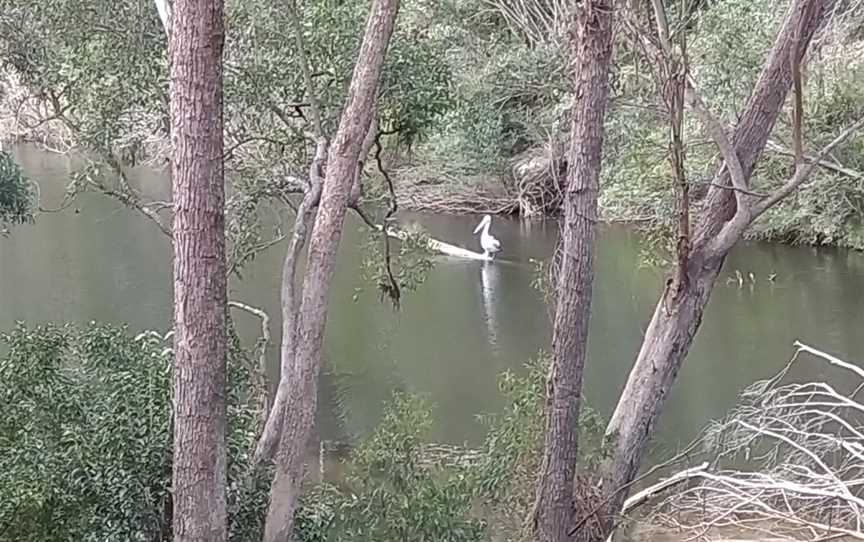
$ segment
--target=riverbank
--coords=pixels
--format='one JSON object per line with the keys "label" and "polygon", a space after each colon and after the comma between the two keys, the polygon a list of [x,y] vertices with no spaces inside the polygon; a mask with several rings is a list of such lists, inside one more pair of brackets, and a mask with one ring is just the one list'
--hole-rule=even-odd
{"label": "riverbank", "polygon": [[[487,214],[518,217],[529,220],[540,220],[558,217],[562,195],[557,187],[567,171],[548,149],[542,149],[514,158],[510,173],[462,174],[432,170],[427,166],[394,155],[393,160],[404,162],[392,168],[400,208],[407,211],[459,215]],[[864,251],[864,210],[839,216],[832,214],[813,214],[808,211],[813,191],[819,189],[816,183],[803,189],[801,195],[769,211],[746,232],[745,239],[795,246],[832,247]],[[674,195],[671,190],[658,191],[648,187],[622,186],[607,169],[606,176],[613,177],[605,181],[598,204],[601,222],[626,225],[652,235],[674,228]],[[16,145],[32,145],[59,155],[75,152],[74,138],[59,120],[26,122],[26,118],[38,118],[35,108],[28,117],[21,112],[32,106],[22,106],[17,116],[11,115],[8,101],[0,107],[0,142],[6,148]],[[127,157],[132,164],[164,164],[169,154],[168,140],[155,134],[118,145],[114,152]],[[368,192],[372,201],[385,198],[380,188],[372,187]],[[699,213],[699,186],[694,186],[693,214]],[[229,178],[232,169],[226,168]]]}

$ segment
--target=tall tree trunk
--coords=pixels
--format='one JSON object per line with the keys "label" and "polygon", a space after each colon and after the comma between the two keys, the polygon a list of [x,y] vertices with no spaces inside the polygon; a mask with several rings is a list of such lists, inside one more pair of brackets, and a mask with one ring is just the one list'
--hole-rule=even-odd
{"label": "tall tree trunk", "polygon": [[535,516],[535,528],[540,540],[558,542],[567,540],[573,512],[573,493],[578,447],[578,425],[592,295],[594,252],[598,194],[605,113],[609,89],[608,81],[612,44],[612,0],[592,0],[579,6],[571,41],[571,75],[574,81],[576,99],[572,108],[568,170],[564,202],[560,267],[557,279],[557,293],[553,332],[553,360],[547,382],[545,444],[537,490]]}
{"label": "tall tree trunk", "polygon": [[218,542],[226,540],[226,485],[225,320],[227,307],[224,222],[222,53],[224,38],[222,0],[176,0],[171,37],[170,105],[173,149],[172,168],[174,212],[174,283],[175,325],[173,498],[174,541]]}
{"label": "tall tree trunk", "polygon": [[[728,167],[723,167],[718,173],[706,200],[686,262],[686,269],[669,279],[646,332],[640,351],[607,429],[604,444],[608,457],[603,467],[603,487],[610,499],[601,511],[610,528],[628,492],[628,485],[635,479],[650,438],[665,401],[696,335],[716,280],[728,252],[743,231],[730,235],[728,225],[736,216],[736,199]],[[833,0],[793,0],[781,30],[772,48],[744,112],[735,128],[731,142],[745,180],[749,179],[780,113],[792,83],[793,58],[800,62],[815,32],[826,19],[833,6]]]}
{"label": "tall tree trunk", "polygon": [[314,421],[317,404],[318,379],[330,288],[335,268],[336,255],[362,143],[369,128],[376,98],[376,91],[399,6],[399,0],[374,0],[353,74],[346,107],[343,112],[338,129],[328,154],[329,160],[323,191],[311,236],[296,337],[297,343],[294,363],[287,367],[291,374],[286,375],[291,386],[285,409],[286,418],[282,428],[276,459],[276,470],[272,486],[264,538],[265,542],[283,542],[291,538],[295,511],[303,470],[304,454]]}

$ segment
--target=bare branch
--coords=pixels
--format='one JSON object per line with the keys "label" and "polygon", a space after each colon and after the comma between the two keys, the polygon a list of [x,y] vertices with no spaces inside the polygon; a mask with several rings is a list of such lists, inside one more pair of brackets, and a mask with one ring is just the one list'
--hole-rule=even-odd
{"label": "bare branch", "polygon": [[681,58],[666,57],[666,66],[667,84],[669,88],[668,100],[671,134],[670,145],[671,149],[670,158],[673,168],[678,196],[678,239],[676,244],[677,262],[677,282],[675,295],[679,294],[688,287],[689,280],[687,270],[691,247],[690,210],[690,202],[689,185],[686,175],[684,161],[683,125],[684,115],[684,103],[687,85],[688,61],[686,54],[686,41],[682,34],[680,44]]}
{"label": "bare branch", "polygon": [[[694,111],[702,124],[704,129],[718,147],[729,171],[736,202],[736,214],[723,228],[709,248],[709,253],[714,255],[723,254],[738,240],[751,221],[750,207],[746,198],[749,192],[743,168],[723,125],[710,111],[701,98],[693,81],[686,72],[686,46],[682,40],[680,62],[676,58],[672,46],[668,21],[662,0],[651,0],[657,27],[658,40],[660,44],[660,54],[665,60],[669,82],[678,75],[671,73],[671,68],[680,63],[685,75],[684,99]],[[674,99],[670,100],[673,134],[673,162],[679,181],[682,204],[687,200],[684,186],[681,179],[683,164],[679,167],[674,144],[676,137],[676,120],[679,125],[677,129],[677,138],[680,139],[680,119],[676,118]],[[680,238],[684,238],[681,233],[684,223],[679,220],[679,245],[681,244]],[[679,246],[679,270],[684,260]]]}
{"label": "bare branch", "polygon": [[266,385],[267,351],[271,338],[269,327],[270,316],[263,310],[237,301],[229,300],[228,306],[239,309],[258,317],[261,321],[261,338],[259,348],[258,379],[259,391],[260,395],[259,399],[261,411],[261,415],[265,417],[269,414],[270,408],[269,391]]}
{"label": "bare branch", "polygon": [[672,54],[672,50],[668,20],[666,14],[663,0],[651,0],[652,6],[654,12],[656,25],[657,25],[658,36],[661,48],[667,58],[671,58]]}
{"label": "bare branch", "polygon": [[670,488],[696,477],[707,469],[710,463],[704,462],[697,466],[680,471],[667,478],[632,495],[625,501],[621,513],[626,514],[631,512],[660,493]]}
{"label": "bare branch", "polygon": [[165,224],[158,212],[145,203],[141,202],[136,194],[126,191],[121,191],[110,188],[101,183],[95,182],[90,184],[104,194],[114,198],[124,205],[136,210],[154,222],[163,234],[167,236],[173,241],[173,235],[171,226]]}
{"label": "bare branch", "polygon": [[167,37],[170,39],[172,14],[171,6],[168,0],[154,0],[162,25]]}
{"label": "bare branch", "polygon": [[[820,167],[846,176],[858,180],[864,180],[864,173],[858,171],[833,161],[824,159],[817,161],[815,156],[805,154],[801,157],[803,162],[811,163],[815,163]],[[777,154],[795,158],[795,151],[788,148],[774,141],[768,141],[766,145],[767,149]]]}
{"label": "bare branch", "polygon": [[712,182],[702,182],[696,181],[696,184],[706,184],[712,187],[717,188],[723,190],[736,191],[740,192],[749,196],[760,198],[766,198],[770,195],[763,192],[759,192],[751,190],[741,190],[737,188],[730,186],[711,181]]}
{"label": "bare branch", "polygon": [[[844,394],[821,382],[784,383],[793,364],[806,353],[833,366],[852,372],[859,385],[864,385],[864,369],[796,341],[797,350],[791,361],[775,377],[753,384],[742,393],[739,404],[724,422],[709,427],[702,441],[715,466],[713,470],[697,472],[699,483],[673,494],[655,504],[651,519],[653,523],[698,533],[691,540],[704,536],[711,530],[758,531],[779,538],[814,542],[833,539],[841,535],[864,541],[862,522],[864,507],[861,489],[864,484],[864,434],[860,415],[864,406],[854,400],[855,392]],[[735,467],[724,468],[727,463]]]}
{"label": "bare branch", "polygon": [[767,199],[754,206],[753,213],[754,219],[775,205],[802,185],[808,179],[815,168],[834,149],[845,141],[853,134],[864,127],[864,116],[855,122],[840,134],[820,151],[812,161],[801,167],[796,168],[795,174],[779,189]]}
{"label": "bare branch", "polygon": [[261,243],[259,243],[244,251],[239,257],[233,258],[229,263],[226,273],[230,276],[237,272],[241,265],[255,255],[268,249],[284,241],[287,236],[285,234],[281,234]]}
{"label": "bare branch", "polygon": [[252,136],[244,138],[238,140],[223,153],[223,160],[228,160],[233,157],[233,153],[239,148],[251,142],[264,142],[279,146],[279,147],[284,148],[290,144],[287,142],[263,136]]}
{"label": "bare branch", "polygon": [[288,12],[295,36],[298,57],[299,57],[302,71],[307,89],[313,125],[317,137],[323,138],[324,134],[319,103],[315,94],[312,79],[312,74],[307,54],[306,54],[304,41],[300,21],[300,17],[295,0],[288,1]]}
{"label": "bare branch", "polygon": [[349,207],[355,212],[367,226],[373,229],[378,230],[383,232],[384,230],[383,225],[375,224],[366,212],[357,204],[353,204]]}
{"label": "bare branch", "polygon": [[384,242],[384,250],[385,266],[389,282],[388,295],[392,301],[395,308],[398,309],[400,305],[401,292],[398,283],[394,277],[391,265],[390,240],[387,231],[390,223],[398,210],[398,205],[394,187],[392,180],[389,174],[383,166],[381,155],[383,150],[380,140],[382,134],[379,132],[375,139],[375,148],[376,146],[375,158],[378,169],[384,178],[387,184],[390,196],[390,207],[384,219],[384,230],[382,231]]}
{"label": "bare branch", "polygon": [[819,357],[831,364],[845,369],[851,371],[864,380],[864,369],[856,365],[843,361],[836,357],[797,341],[793,344],[798,348],[799,352],[803,351]]}

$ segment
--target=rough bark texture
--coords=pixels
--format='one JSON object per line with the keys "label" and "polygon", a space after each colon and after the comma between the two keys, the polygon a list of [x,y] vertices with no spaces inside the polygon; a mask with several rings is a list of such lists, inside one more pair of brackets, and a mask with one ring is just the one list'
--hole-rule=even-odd
{"label": "rough bark texture", "polygon": [[296,292],[296,277],[299,260],[308,235],[308,231],[320,200],[323,186],[323,165],[326,160],[328,142],[321,136],[316,144],[316,152],[310,170],[309,185],[296,213],[292,236],[283,263],[280,293],[282,313],[282,335],[280,351],[280,377],[275,398],[258,442],[253,459],[253,469],[257,469],[261,464],[272,460],[280,438],[286,415],[285,411],[292,383],[290,379],[296,354],[299,313]]}
{"label": "rough bark texture", "polygon": [[605,113],[609,89],[608,81],[612,44],[612,27],[613,13],[611,0],[594,0],[582,3],[577,14],[570,47],[573,56],[571,75],[574,81],[576,99],[571,114],[571,131],[564,205],[560,266],[557,281],[556,306],[553,331],[553,361],[547,381],[545,444],[537,490],[535,517],[535,528],[540,541],[567,541],[574,505],[573,492],[577,458],[579,414],[591,305],[597,205]]}
{"label": "rough bark texture", "polygon": [[287,376],[291,385],[285,409],[285,417],[276,458],[276,467],[265,529],[264,542],[283,542],[291,537],[295,510],[301,482],[305,449],[313,426],[317,403],[317,388],[330,287],[335,268],[335,260],[361,146],[370,124],[378,82],[399,6],[399,0],[373,0],[362,45],[356,62],[346,105],[335,137],[328,153],[327,177],[309,243],[309,252],[302,295],[295,359]]}
{"label": "rough bark texture", "polygon": [[[634,480],[662,407],[696,335],[715,282],[728,252],[743,232],[727,228],[736,211],[736,199],[731,184],[729,173],[724,167],[718,174],[705,202],[704,211],[697,225],[683,280],[669,279],[646,332],[643,343],[626,385],[608,426],[604,445],[609,455],[603,469],[603,488],[606,493],[616,492],[600,512],[610,522],[620,509],[628,492],[626,486]],[[826,19],[833,6],[833,0],[793,0],[781,30],[771,50],[749,101],[733,133],[732,144],[739,159],[744,178],[749,180],[781,110],[792,83],[793,55],[800,61],[815,32]]]}
{"label": "rough bark texture", "polygon": [[170,46],[171,56],[170,101],[173,151],[172,167],[174,214],[174,284],[175,330],[173,500],[174,541],[220,542],[226,540],[225,345],[226,288],[222,118],[222,90],[223,6],[220,0],[176,0]]}

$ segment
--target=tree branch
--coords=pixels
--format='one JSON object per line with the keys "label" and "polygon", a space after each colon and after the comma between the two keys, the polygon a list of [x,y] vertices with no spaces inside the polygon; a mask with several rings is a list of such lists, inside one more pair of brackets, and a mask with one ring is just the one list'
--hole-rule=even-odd
{"label": "tree branch", "polygon": [[[793,85],[793,134],[794,164],[794,172],[802,165],[803,151],[803,139],[802,128],[803,106],[803,96],[800,61],[798,54],[793,54],[791,58]],[[796,47],[800,47],[800,36],[801,28],[796,29],[795,39]]]}
{"label": "tree branch", "polygon": [[[720,232],[708,248],[708,253],[714,256],[726,253],[740,237],[752,220],[749,203],[747,200],[748,188],[742,165],[726,132],[720,121],[710,111],[701,98],[692,79],[687,75],[684,92],[685,101],[697,115],[704,129],[718,147],[729,171],[736,202],[736,211],[732,219],[724,225]],[[667,64],[673,61],[673,54],[668,21],[662,0],[651,0],[656,22],[661,51],[666,58]],[[682,46],[682,56],[685,51]]]}
{"label": "tree branch", "polygon": [[685,98],[700,120],[705,130],[715,143],[720,151],[731,179],[736,203],[736,210],[732,219],[725,224],[708,249],[711,255],[725,254],[737,241],[751,221],[751,213],[749,203],[747,199],[749,192],[742,165],[732,144],[719,120],[710,112],[698,94],[692,81],[688,81],[688,86],[685,92]]}
{"label": "tree branch", "polygon": [[173,242],[173,235],[171,227],[166,225],[162,220],[158,213],[147,205],[141,202],[136,195],[127,192],[123,192],[109,188],[98,182],[92,182],[91,185],[104,194],[117,200],[121,203],[136,210],[146,217],[152,220],[160,230],[164,234]]}
{"label": "tree branch", "polygon": [[233,157],[233,153],[239,148],[249,143],[259,141],[269,143],[284,148],[290,145],[286,142],[263,136],[251,136],[240,139],[231,146],[227,148],[223,154],[223,160],[226,161]]}
{"label": "tree branch", "polygon": [[[813,155],[802,154],[802,162],[815,163],[820,167],[846,176],[858,180],[864,180],[864,173],[855,170],[833,161],[823,159],[818,161]],[[777,154],[795,158],[795,151],[786,147],[774,141],[768,141],[766,148],[771,151]]]}
{"label": "tree branch", "polygon": [[672,50],[668,20],[666,14],[663,0],[651,0],[652,6],[654,12],[660,45],[663,52],[668,58],[672,58]]}
{"label": "tree branch", "polygon": [[864,126],[864,116],[855,122],[840,134],[820,151],[812,161],[806,164],[796,168],[795,174],[779,189],[769,197],[755,206],[753,210],[753,217],[754,219],[775,205],[802,185],[809,177],[817,165],[822,162],[827,155],[834,149],[845,141],[854,133]]}
{"label": "tree branch", "polygon": [[282,267],[282,278],[280,290],[282,313],[282,340],[280,350],[280,374],[276,396],[255,449],[252,464],[253,471],[263,463],[271,460],[281,435],[285,416],[285,410],[290,390],[288,379],[296,354],[299,315],[296,291],[296,276],[300,253],[305,245],[309,228],[315,216],[315,209],[319,203],[324,182],[323,165],[327,158],[328,144],[325,137],[318,140],[315,156],[309,170],[310,186],[298,208],[291,238]]}
{"label": "tree branch", "polygon": [[172,14],[171,7],[169,0],[154,0],[156,5],[157,10],[165,32],[167,37],[170,39]]}
{"label": "tree branch", "polygon": [[300,17],[295,0],[288,1],[288,12],[295,36],[298,57],[299,57],[305,84],[307,88],[309,102],[313,125],[317,137],[322,138],[324,134],[321,116],[320,106],[314,91],[312,75],[308,58],[305,49],[305,45],[302,32],[302,27],[300,21]]}
{"label": "tree branch", "polygon": [[379,132],[375,139],[375,148],[376,146],[375,158],[378,169],[384,178],[388,187],[390,198],[390,207],[384,219],[384,227],[382,230],[385,251],[384,255],[385,261],[385,266],[389,282],[389,288],[388,295],[393,303],[394,307],[398,309],[400,305],[401,292],[398,283],[394,277],[391,266],[390,242],[388,233],[389,225],[398,210],[398,205],[393,182],[389,174],[383,166],[381,156],[383,151],[380,139],[382,134]]}
{"label": "tree branch", "polygon": [[261,338],[259,350],[259,362],[258,367],[259,373],[258,377],[260,381],[259,384],[262,389],[259,390],[261,396],[259,400],[261,407],[261,413],[263,417],[267,416],[270,410],[270,405],[269,394],[266,384],[266,371],[267,361],[266,354],[271,338],[269,327],[270,317],[264,310],[236,301],[229,300],[228,306],[242,310],[257,317],[261,320]]}

